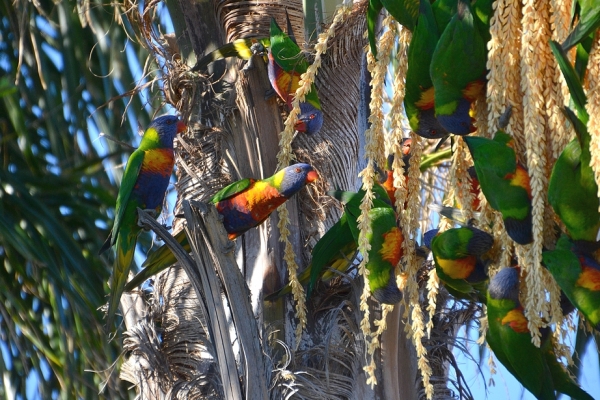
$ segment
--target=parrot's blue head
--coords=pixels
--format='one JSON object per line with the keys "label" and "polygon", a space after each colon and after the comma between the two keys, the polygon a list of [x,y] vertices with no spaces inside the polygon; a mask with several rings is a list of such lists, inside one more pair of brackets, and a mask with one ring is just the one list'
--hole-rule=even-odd
{"label": "parrot's blue head", "polygon": [[501,300],[511,300],[518,304],[519,300],[519,277],[520,269],[518,268],[508,267],[499,271],[491,280],[488,287],[489,295],[492,299]]}
{"label": "parrot's blue head", "polygon": [[458,135],[467,135],[475,131],[476,129],[473,124],[474,119],[471,117],[470,112],[471,103],[464,98],[460,98],[456,109],[453,114],[447,115],[439,114],[436,116],[441,125],[449,132]]}
{"label": "parrot's blue head", "polygon": [[275,184],[279,192],[287,198],[290,197],[300,190],[307,184],[312,182],[318,179],[318,175],[311,165],[303,163],[299,163],[287,167],[277,173],[275,177]]}
{"label": "parrot's blue head", "polygon": [[320,131],[323,124],[323,115],[322,111],[316,108],[308,102],[300,102],[300,114],[297,121],[295,125],[295,130],[307,134],[314,134]]}
{"label": "parrot's blue head", "polygon": [[442,139],[448,136],[448,131],[443,127],[435,116],[434,109],[430,107],[430,109],[421,110],[418,121],[418,127],[414,132],[424,138],[431,139]]}
{"label": "parrot's blue head", "polygon": [[433,240],[434,237],[438,235],[439,231],[439,229],[433,229],[424,233],[423,238],[423,245],[429,249],[431,250],[431,244]]}
{"label": "parrot's blue head", "polygon": [[169,115],[165,115],[157,118],[152,121],[149,128],[154,128],[158,133],[160,141],[162,146],[168,148],[172,148],[174,139],[177,134],[183,132],[187,127],[177,116]]}

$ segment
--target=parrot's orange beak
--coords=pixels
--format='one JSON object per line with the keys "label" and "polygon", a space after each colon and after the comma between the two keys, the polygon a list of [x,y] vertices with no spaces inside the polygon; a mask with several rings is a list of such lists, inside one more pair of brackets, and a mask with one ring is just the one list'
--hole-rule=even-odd
{"label": "parrot's orange beak", "polygon": [[177,134],[178,134],[185,131],[187,129],[187,125],[182,121],[180,119],[177,123]]}
{"label": "parrot's orange beak", "polygon": [[306,123],[302,120],[300,119],[295,123],[294,128],[295,130],[302,133],[306,132],[307,128]]}
{"label": "parrot's orange beak", "polygon": [[319,177],[317,172],[313,170],[311,171],[309,171],[306,178],[306,182],[309,183],[310,183],[318,179]]}

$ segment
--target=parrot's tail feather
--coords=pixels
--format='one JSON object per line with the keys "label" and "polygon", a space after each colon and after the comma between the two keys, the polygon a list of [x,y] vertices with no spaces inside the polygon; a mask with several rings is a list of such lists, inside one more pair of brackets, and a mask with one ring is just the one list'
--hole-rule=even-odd
{"label": "parrot's tail feather", "polygon": [[257,39],[239,39],[225,45],[218,49],[213,51],[198,61],[196,65],[192,69],[192,71],[204,70],[210,63],[224,58],[236,56],[244,60],[249,60],[252,56],[254,54],[253,45],[258,44],[262,45],[263,48],[271,46],[269,38],[259,38]]}
{"label": "parrot's tail feather", "polygon": [[117,243],[117,251],[113,273],[111,279],[110,292],[108,304],[107,322],[107,326],[109,330],[112,328],[115,314],[118,307],[120,298],[121,298],[131,265],[134,256],[137,238],[137,235],[128,235],[122,238],[120,234]]}

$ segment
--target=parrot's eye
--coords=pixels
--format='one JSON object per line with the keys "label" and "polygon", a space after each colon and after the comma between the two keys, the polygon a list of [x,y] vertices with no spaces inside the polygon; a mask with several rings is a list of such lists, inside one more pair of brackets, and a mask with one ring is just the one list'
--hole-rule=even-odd
{"label": "parrot's eye", "polygon": [[299,173],[303,170],[299,167],[297,167],[296,169],[295,167],[295,172],[298,173]]}
{"label": "parrot's eye", "polygon": [[315,114],[311,114],[309,118],[311,119],[311,120],[315,118],[317,116]]}
{"label": "parrot's eye", "polygon": [[173,123],[173,120],[169,119],[168,121],[167,119],[167,124],[170,125]]}
{"label": "parrot's eye", "polygon": [[431,135],[436,135],[437,133],[438,132],[434,129],[433,128],[430,132]]}

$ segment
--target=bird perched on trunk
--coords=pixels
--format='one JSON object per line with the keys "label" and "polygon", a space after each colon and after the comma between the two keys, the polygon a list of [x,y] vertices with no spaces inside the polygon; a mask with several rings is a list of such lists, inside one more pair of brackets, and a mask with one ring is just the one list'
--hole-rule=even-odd
{"label": "bird perched on trunk", "polygon": [[[214,204],[219,214],[223,216],[223,223],[229,239],[233,240],[248,230],[259,225],[266,220],[274,210],[302,189],[305,185],[318,179],[318,174],[309,164],[299,163],[287,167],[279,171],[269,178],[258,180],[247,178],[233,183],[222,189],[212,196],[210,202]],[[133,278],[126,286],[125,290],[131,290],[149,278],[176,262],[175,256],[167,246],[163,245],[149,256],[142,265],[144,269]],[[174,237],[189,253],[191,249],[185,231],[181,231]]]}
{"label": "bird perched on trunk", "polygon": [[[275,20],[271,17],[269,38],[240,39],[226,45],[210,53],[201,59],[192,69],[194,71],[203,69],[210,63],[224,57],[235,56],[248,61],[254,53],[251,49],[263,46],[268,48],[268,75],[273,89],[286,104],[289,111],[292,109],[292,103],[302,75],[307,71],[309,65],[300,48],[291,35],[291,25],[288,17],[288,33],[283,32]],[[295,128],[298,132],[309,134],[318,133],[323,123],[323,114],[319,98],[313,82],[310,92],[305,96],[305,101],[300,103],[300,113]]]}
{"label": "bird perched on trunk", "polygon": [[143,136],[139,147],[133,152],[129,158],[117,197],[114,225],[106,241],[100,250],[100,254],[115,244],[116,256],[111,281],[111,291],[108,304],[107,325],[110,329],[130,269],[134,254],[138,235],[142,229],[137,223],[137,208],[152,211],[156,216],[160,214],[165,195],[174,166],[173,142],[176,134],[186,130],[186,125],[175,116],[163,116],[153,120]]}

